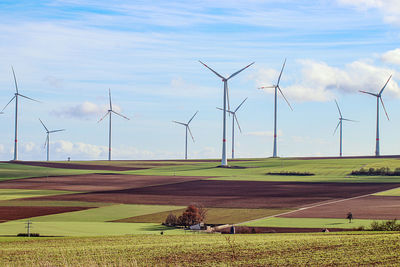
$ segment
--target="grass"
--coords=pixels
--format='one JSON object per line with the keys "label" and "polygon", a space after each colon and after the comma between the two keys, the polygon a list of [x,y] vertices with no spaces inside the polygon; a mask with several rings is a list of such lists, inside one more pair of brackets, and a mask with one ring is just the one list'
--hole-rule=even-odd
{"label": "grass", "polygon": [[[184,207],[178,206],[147,205],[137,205],[120,204],[116,205],[113,205],[90,209],[72,212],[62,213],[50,215],[35,217],[31,221],[38,222],[102,222],[113,221],[129,217],[136,216],[177,209],[180,209]],[[101,230],[97,233],[101,234]]]}
{"label": "grass", "polygon": [[70,191],[52,190],[38,190],[18,189],[0,189],[0,201],[16,199],[27,198],[35,197],[48,196],[57,195],[70,194],[79,193],[77,192]]}
{"label": "grass", "polygon": [[[178,234],[183,233],[183,230],[176,229],[167,227],[160,224],[148,223],[122,223],[100,222],[83,222],[65,221],[43,222],[39,222],[33,219],[32,232],[36,233],[40,233],[40,235],[55,236],[109,236],[133,234],[157,234],[159,235],[162,230],[168,234]],[[10,221],[0,224],[0,235],[15,235],[26,232],[25,224],[27,220]]]}
{"label": "grass", "polygon": [[[280,181],[303,182],[345,182],[362,183],[369,182],[376,183],[381,182],[396,183],[400,182],[400,177],[396,176],[392,177],[384,176],[353,176],[349,175],[352,170],[356,170],[362,168],[373,168],[388,167],[392,169],[400,167],[400,163],[398,159],[375,158],[341,159],[317,159],[313,160],[299,159],[284,158],[280,159],[261,159],[245,161],[236,161],[230,164],[235,166],[246,167],[241,169],[229,168],[216,168],[220,163],[212,162],[204,162],[173,166],[165,166],[145,170],[127,171],[122,173],[131,174],[146,175],[189,176],[208,176],[215,180],[235,180],[258,181]],[[302,176],[266,175],[270,172],[307,172],[314,173],[314,176]]]}
{"label": "grass", "polygon": [[375,265],[396,266],[400,261],[400,234],[374,233],[366,234],[332,233],[316,234],[280,234],[258,235],[147,235],[113,237],[57,238],[14,238],[6,237],[0,238],[0,266],[158,266],[162,265],[169,266],[371,266]]}
{"label": "grass", "polygon": [[313,218],[290,218],[276,217],[272,217],[242,224],[240,225],[255,227],[278,227],[301,228],[337,228],[350,229],[357,228],[361,226],[368,228],[374,220],[364,219],[354,219],[351,224],[347,219]]}
{"label": "grass", "polygon": [[69,175],[73,175],[103,172],[104,171],[85,170],[63,169],[42,167],[25,165],[17,164],[4,163],[0,163],[0,181],[15,179],[28,178],[35,177],[58,176]]}
{"label": "grass", "polygon": [[[241,209],[219,208],[207,208],[207,214],[205,222],[209,224],[230,224],[242,222],[265,217],[282,213],[291,210],[273,209]],[[185,209],[180,209],[178,210],[162,212],[139,216],[122,219],[117,221],[120,222],[143,223],[146,222],[156,223],[160,223],[164,222],[167,216],[171,213],[179,217]]]}
{"label": "grass", "polygon": [[394,188],[396,189],[392,189],[385,191],[383,191],[375,194],[373,195],[380,196],[400,196],[400,188]]}

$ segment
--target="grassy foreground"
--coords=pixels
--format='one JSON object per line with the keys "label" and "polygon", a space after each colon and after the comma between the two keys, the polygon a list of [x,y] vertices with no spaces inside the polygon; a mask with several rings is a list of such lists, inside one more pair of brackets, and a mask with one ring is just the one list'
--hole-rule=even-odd
{"label": "grassy foreground", "polygon": [[278,265],[293,266],[305,265],[310,266],[340,266],[379,265],[394,266],[400,262],[400,233],[373,233],[360,235],[356,234],[322,234],[315,234],[229,235],[202,235],[160,236],[148,235],[101,238],[62,238],[58,239],[0,238],[0,266],[152,266],[156,265],[193,266],[237,265],[256,266]]}

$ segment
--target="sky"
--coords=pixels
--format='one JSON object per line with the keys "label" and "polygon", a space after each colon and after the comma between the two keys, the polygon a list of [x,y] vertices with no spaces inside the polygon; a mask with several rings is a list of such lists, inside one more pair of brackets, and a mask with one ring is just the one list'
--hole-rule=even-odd
{"label": "sky", "polygon": [[[98,121],[108,111],[108,89],[111,88],[113,108],[131,120],[113,116],[112,159],[177,159],[184,158],[185,128],[171,121],[187,122],[195,112],[200,111],[190,124],[195,141],[188,140],[188,158],[220,158],[222,146],[222,112],[215,108],[223,105],[223,84],[219,78],[199,63],[199,59],[224,76],[228,76],[252,62],[256,63],[229,81],[230,106],[235,109],[247,96],[248,98],[237,114],[242,131],[235,129],[235,157],[272,157],[273,139],[273,89],[258,90],[259,86],[275,85],[284,60],[288,59],[279,85],[292,106],[292,112],[280,95],[278,101],[278,155],[282,157],[313,156],[337,156],[339,152],[339,134],[334,132],[339,116],[334,100],[338,102],[344,117],[356,121],[343,123],[343,155],[375,155],[376,99],[359,91],[379,92],[389,77],[393,75],[382,96],[390,119],[387,120],[380,106],[381,155],[400,154],[398,135],[400,128],[400,46],[400,7],[397,0],[307,0],[187,1],[102,1],[84,0],[13,1],[1,0],[0,5],[0,106],[1,110],[15,94],[11,65],[15,71],[20,93],[41,102],[19,98],[19,160],[46,160],[45,142],[46,133],[38,118],[51,130],[67,129],[50,135],[50,160],[95,160],[108,159],[108,120]],[[13,159],[15,102],[11,102],[0,116],[0,161]],[[230,158],[232,117],[228,117],[227,128],[228,155]]]}

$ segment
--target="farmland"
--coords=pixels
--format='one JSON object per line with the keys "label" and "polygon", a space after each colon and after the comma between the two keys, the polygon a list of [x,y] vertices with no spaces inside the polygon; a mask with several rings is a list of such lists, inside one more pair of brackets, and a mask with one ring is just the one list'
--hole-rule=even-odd
{"label": "farmland", "polygon": [[[70,265],[83,264],[150,265],[160,261],[170,264],[188,264],[195,259],[199,265],[231,264],[263,265],[268,264],[317,264],[324,260],[327,266],[342,263],[347,258],[353,264],[390,264],[399,260],[397,256],[385,250],[384,245],[390,243],[391,249],[397,249],[399,234],[363,232],[347,232],[359,229],[368,229],[372,222],[400,218],[400,176],[350,176],[352,170],[387,167],[393,169],[400,165],[397,158],[294,159],[251,159],[231,161],[232,168],[219,168],[217,160],[165,161],[26,162],[22,164],[0,163],[0,236],[0,242],[4,241],[0,253],[3,265],[9,263],[19,265],[23,262],[35,265]],[[260,235],[246,235],[194,234],[189,231],[160,225],[170,213],[180,216],[188,204],[200,204],[207,209],[206,224],[235,224],[238,229],[251,229],[255,232],[276,232],[280,234]],[[37,232],[46,237],[35,239],[11,237],[25,231],[25,224],[28,219],[32,222],[32,232]],[[369,246],[369,258],[361,257],[363,243]],[[354,220],[350,223],[345,218],[348,211],[353,212]],[[18,259],[10,257],[19,251],[25,252]],[[335,232],[315,234],[325,228]],[[349,254],[351,244],[355,246],[355,254]],[[295,175],[297,173],[313,173],[309,176]],[[110,251],[124,255],[116,258]],[[29,248],[29,244],[34,244],[35,249]],[[62,256],[51,259],[54,254]],[[292,175],[279,175],[288,172]],[[201,254],[196,248],[201,248]]]}

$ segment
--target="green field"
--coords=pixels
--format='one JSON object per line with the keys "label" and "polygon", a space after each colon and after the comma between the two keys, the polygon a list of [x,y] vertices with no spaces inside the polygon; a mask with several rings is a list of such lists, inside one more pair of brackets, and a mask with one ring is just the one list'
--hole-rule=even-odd
{"label": "green field", "polygon": [[[250,209],[216,208],[207,208],[207,214],[205,223],[212,224],[232,224],[256,219],[283,213],[291,210],[279,209]],[[169,211],[150,214],[138,216],[117,220],[119,222],[142,223],[148,222],[155,223],[160,223],[164,222],[167,216],[171,213],[178,217],[181,215],[184,209],[178,209],[180,210]]]}
{"label": "green field", "polygon": [[117,237],[56,238],[18,238],[0,237],[0,265],[23,266],[167,266],[312,266],[370,266],[374,265],[395,266],[400,262],[400,234],[371,233],[359,234],[346,233],[330,234],[320,234],[280,234],[258,235],[144,235]]}
{"label": "green field", "polygon": [[16,189],[0,189],[0,201],[17,199],[34,197],[47,196],[58,195],[67,194],[80,193],[78,192],[69,191],[53,190],[36,190]]}
{"label": "green field", "polygon": [[373,195],[382,196],[400,196],[400,188],[397,188],[393,189],[381,192],[380,192]]}

